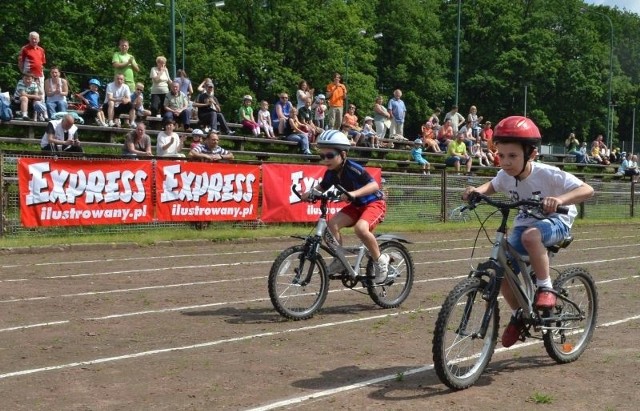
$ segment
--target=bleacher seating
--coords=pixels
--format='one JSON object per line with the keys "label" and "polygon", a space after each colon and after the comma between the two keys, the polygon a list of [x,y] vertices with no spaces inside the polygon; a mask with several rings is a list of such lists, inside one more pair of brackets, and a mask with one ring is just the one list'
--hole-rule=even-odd
{"label": "bleacher seating", "polygon": [[[233,135],[220,134],[221,145],[234,152],[236,161],[281,162],[304,162],[318,163],[318,156],[299,153],[297,143],[284,140],[274,140],[242,135],[242,125],[237,123],[229,123],[230,127],[238,132]],[[385,142],[394,142],[395,148],[353,147],[349,157],[364,165],[379,166],[387,170],[417,173],[422,172],[421,167],[410,158],[411,140],[407,143],[386,139]],[[78,125],[82,147],[93,147],[101,149],[112,149],[107,151],[116,155],[120,153],[125,136],[132,129],[126,128],[104,127],[93,125]],[[13,143],[25,146],[32,151],[39,151],[39,143],[47,123],[30,121],[14,120],[0,126],[0,143]],[[587,172],[591,174],[614,175],[618,165],[578,164],[571,162],[569,156],[563,156],[560,161],[543,161],[561,168],[569,166],[581,173]],[[446,169],[454,172],[451,167],[447,168],[444,163],[445,153],[424,152],[423,154],[430,162],[432,171]],[[159,131],[160,118],[147,118],[147,132],[152,138],[152,144]],[[482,167],[475,164],[472,168],[472,173],[495,173],[499,169],[495,167]],[[188,143],[183,151],[188,152]],[[190,134],[178,132],[178,134]]]}

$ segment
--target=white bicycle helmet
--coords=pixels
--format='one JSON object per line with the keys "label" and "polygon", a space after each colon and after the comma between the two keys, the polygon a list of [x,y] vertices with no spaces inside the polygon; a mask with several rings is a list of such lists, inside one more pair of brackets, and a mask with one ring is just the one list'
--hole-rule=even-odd
{"label": "white bicycle helmet", "polygon": [[331,148],[342,151],[347,151],[351,148],[351,144],[347,136],[343,133],[337,130],[327,130],[322,132],[317,141],[318,147],[325,148]]}

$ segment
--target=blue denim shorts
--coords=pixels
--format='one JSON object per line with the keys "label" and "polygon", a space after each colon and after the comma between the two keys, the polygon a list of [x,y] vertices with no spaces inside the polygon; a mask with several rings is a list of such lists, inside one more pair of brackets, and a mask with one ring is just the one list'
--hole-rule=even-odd
{"label": "blue denim shorts", "polygon": [[568,237],[570,234],[570,228],[563,223],[559,218],[549,218],[542,220],[540,220],[529,226],[522,226],[514,227],[511,231],[508,240],[509,244],[513,246],[518,253],[522,255],[528,255],[521,241],[521,236],[525,230],[532,227],[538,229],[541,234],[543,244],[547,247],[554,245]]}

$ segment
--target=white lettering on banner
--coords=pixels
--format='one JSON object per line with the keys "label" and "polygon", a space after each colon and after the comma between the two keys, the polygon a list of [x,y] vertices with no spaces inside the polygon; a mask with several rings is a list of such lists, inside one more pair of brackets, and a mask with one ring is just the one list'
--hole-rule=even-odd
{"label": "white lettering on banner", "polygon": [[[305,177],[303,171],[296,171],[291,173],[291,187],[295,185],[297,190],[300,194],[308,192],[312,188],[319,183],[322,179],[317,179],[313,177]],[[289,200],[290,204],[298,203],[301,201],[298,196],[294,193],[292,188],[290,188],[290,195]]]}
{"label": "white lettering on banner", "polygon": [[204,207],[197,205],[190,207],[186,207],[180,204],[173,204],[171,210],[171,216],[233,216],[234,218],[239,217],[244,218],[252,215],[253,209],[253,204],[245,207],[232,206],[228,207]]}
{"label": "white lettering on banner", "polygon": [[144,205],[140,208],[130,209],[126,208],[116,209],[81,209],[71,208],[67,210],[57,210],[51,207],[43,207],[40,211],[40,218],[42,221],[61,220],[98,219],[119,219],[124,222],[130,219],[134,221],[147,216],[147,205]]}
{"label": "white lettering on banner", "polygon": [[237,203],[243,202],[251,202],[253,198],[253,189],[252,185],[256,179],[255,174],[230,173],[226,174],[220,173],[209,174],[205,173],[197,174],[190,172],[181,172],[181,164],[162,167],[162,172],[164,176],[160,198],[161,203],[176,201],[199,201],[205,194],[207,202],[224,202],[233,201]]}
{"label": "white lettering on banner", "polygon": [[[88,175],[82,170],[78,170],[76,174],[65,170],[52,170],[49,162],[29,164],[28,170],[30,175],[29,186],[29,192],[26,197],[26,204],[31,205],[52,202],[75,204],[77,199],[84,195],[86,205],[101,202],[110,203],[118,201],[129,203],[133,200],[138,203],[143,202],[146,197],[144,182],[148,177],[147,173],[142,170],[133,171],[127,170],[119,170],[106,173],[100,170],[91,171]],[[47,176],[51,177],[52,187],[50,191]]]}

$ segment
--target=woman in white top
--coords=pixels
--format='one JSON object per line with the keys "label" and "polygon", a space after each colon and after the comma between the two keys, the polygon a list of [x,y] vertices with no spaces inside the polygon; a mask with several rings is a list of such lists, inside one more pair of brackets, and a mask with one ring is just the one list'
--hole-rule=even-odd
{"label": "woman in white top", "polygon": [[51,77],[45,81],[46,106],[49,118],[53,118],[53,115],[58,112],[67,112],[67,105],[68,85],[67,80],[60,77],[60,71],[57,66],[53,66],[50,71]]}
{"label": "woman in white top", "polygon": [[166,65],[167,59],[163,56],[156,57],[156,67],[151,68],[150,76],[152,80],[151,93],[151,112],[153,116],[161,115],[161,110],[164,106],[165,95],[169,93],[169,86],[171,83],[171,79]]}
{"label": "woman in white top", "polygon": [[156,156],[162,156],[185,157],[185,155],[181,153],[186,136],[184,135],[180,136],[174,132],[175,126],[175,120],[169,120],[165,122],[165,129],[158,134],[157,139]]}
{"label": "woman in white top", "polygon": [[296,95],[297,99],[297,110],[305,106],[305,102],[308,97],[313,101],[314,89],[310,89],[307,82],[304,80],[300,81]]}

